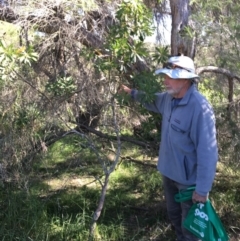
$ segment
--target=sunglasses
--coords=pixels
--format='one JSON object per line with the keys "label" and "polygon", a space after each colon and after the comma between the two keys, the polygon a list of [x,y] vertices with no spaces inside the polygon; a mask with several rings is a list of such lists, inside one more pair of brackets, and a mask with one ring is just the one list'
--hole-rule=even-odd
{"label": "sunglasses", "polygon": [[163,64],[163,68],[172,69],[180,68],[181,69],[187,70],[189,73],[190,71],[186,69],[181,67],[169,62]]}

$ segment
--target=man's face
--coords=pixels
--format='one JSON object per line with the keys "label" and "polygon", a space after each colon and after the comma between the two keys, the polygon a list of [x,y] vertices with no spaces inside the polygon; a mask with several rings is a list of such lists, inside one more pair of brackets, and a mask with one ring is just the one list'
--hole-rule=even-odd
{"label": "man's face", "polygon": [[190,84],[189,80],[183,79],[173,79],[166,75],[164,77],[164,84],[167,92],[171,95],[176,98],[180,98],[183,97],[190,85],[189,82]]}

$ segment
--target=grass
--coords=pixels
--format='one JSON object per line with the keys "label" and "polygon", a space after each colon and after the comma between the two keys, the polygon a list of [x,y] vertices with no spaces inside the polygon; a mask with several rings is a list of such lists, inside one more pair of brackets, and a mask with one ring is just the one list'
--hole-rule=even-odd
{"label": "grass", "polygon": [[[32,171],[29,175],[24,189],[17,188],[12,182],[0,188],[0,240],[11,241],[19,240],[52,241],[77,241],[88,240],[89,229],[93,213],[96,209],[100,194],[101,186],[95,177],[103,178],[103,171],[95,154],[82,144],[82,140],[74,136],[68,136],[50,147],[45,155],[36,159]],[[143,156],[137,148],[123,142],[122,155],[131,156],[134,160],[123,159],[111,176],[104,208],[97,225],[96,240],[101,241],[127,241],[174,240],[174,235],[167,220],[167,216],[163,196],[161,176],[153,166],[145,164],[147,156]],[[240,208],[238,192],[240,185],[239,172],[221,163],[218,167],[218,171],[210,198],[213,203],[233,241],[235,237],[240,237]],[[99,145],[98,150],[102,152],[102,156],[107,158],[110,152]],[[106,158],[105,164],[110,167],[112,160]],[[156,160],[148,161],[156,164]]]}

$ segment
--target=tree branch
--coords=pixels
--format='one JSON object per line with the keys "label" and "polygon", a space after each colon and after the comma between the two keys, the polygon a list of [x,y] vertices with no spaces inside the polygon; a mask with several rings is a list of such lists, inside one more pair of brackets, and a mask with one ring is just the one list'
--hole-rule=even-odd
{"label": "tree branch", "polygon": [[[123,141],[129,142],[142,147],[146,148],[150,148],[157,149],[158,147],[158,145],[156,145],[156,142],[153,142],[141,141],[127,137],[123,136],[120,136],[120,140]],[[82,125],[82,124],[76,128],[80,128],[86,129],[90,132],[102,138],[108,139],[111,140],[117,140],[117,137],[115,136],[106,134],[100,131],[98,131],[86,125]]]}
{"label": "tree branch", "polygon": [[226,69],[213,66],[203,66],[205,67],[200,67],[196,69],[196,73],[199,75],[206,72],[216,73],[218,74],[222,74],[228,77],[229,78],[238,80],[240,83],[240,77],[230,71]]}

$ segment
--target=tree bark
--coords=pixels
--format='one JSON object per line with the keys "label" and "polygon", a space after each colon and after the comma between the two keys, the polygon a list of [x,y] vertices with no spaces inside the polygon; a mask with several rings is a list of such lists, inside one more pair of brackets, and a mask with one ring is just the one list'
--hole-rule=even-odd
{"label": "tree bark", "polygon": [[195,53],[195,51],[196,39],[186,35],[186,31],[185,28],[190,26],[189,25],[188,18],[191,13],[190,8],[189,0],[170,0],[170,4],[172,17],[172,21],[171,40],[171,55],[183,55],[188,56],[194,59]]}
{"label": "tree bark", "polygon": [[90,227],[89,236],[89,241],[93,241],[94,240],[96,225],[99,218],[101,214],[104,204],[107,191],[108,184],[109,182],[109,178],[110,174],[105,174],[105,178],[104,183],[102,186],[101,194],[100,197],[99,202],[97,208],[94,213],[92,223]]}

